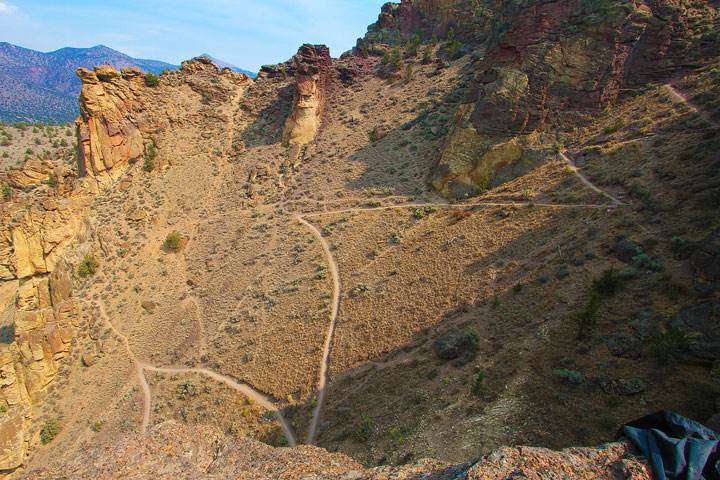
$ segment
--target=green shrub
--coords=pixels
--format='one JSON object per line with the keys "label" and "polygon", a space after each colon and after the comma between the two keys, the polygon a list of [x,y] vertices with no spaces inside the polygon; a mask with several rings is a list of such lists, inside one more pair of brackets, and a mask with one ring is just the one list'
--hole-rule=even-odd
{"label": "green shrub", "polygon": [[2,195],[5,200],[10,199],[12,196],[12,191],[11,187],[7,185],[3,185],[2,188]]}
{"label": "green shrub", "polygon": [[142,169],[146,172],[151,172],[154,168],[154,161],[148,155],[144,160]]}
{"label": "green shrub", "polygon": [[145,77],[145,82],[146,86],[153,87],[155,87],[159,85],[159,77],[150,72],[148,72]]}
{"label": "green shrub", "polygon": [[609,134],[614,133],[621,129],[625,125],[625,121],[622,117],[615,119],[615,122],[610,125],[609,125],[604,129],[605,134]]}
{"label": "green shrub", "polygon": [[464,330],[463,334],[468,344],[472,349],[476,349],[479,347],[480,335],[476,328],[470,326]]}
{"label": "green shrub", "polygon": [[563,369],[557,369],[553,371],[553,374],[561,379],[566,381],[571,384],[577,385],[582,382],[582,374],[579,372],[565,368]]}
{"label": "green shrub", "polygon": [[42,443],[47,444],[51,442],[57,435],[61,429],[60,423],[58,419],[54,417],[48,419],[41,429],[40,434]]}
{"label": "green shrub", "polygon": [[585,335],[586,331],[597,323],[597,319],[601,304],[601,299],[599,293],[593,293],[586,307],[581,311],[572,316],[574,320],[578,323],[579,329],[579,337],[581,338]]}
{"label": "green shrub", "polygon": [[683,350],[687,345],[688,337],[687,332],[680,328],[672,326],[667,330],[657,334],[652,337],[652,343],[649,349],[650,353],[655,356],[658,360],[665,362],[677,358],[681,355]]}
{"label": "green shrub", "polygon": [[483,373],[479,373],[475,378],[474,383],[473,381],[472,391],[473,395],[478,396],[482,393],[484,386],[484,375]]}
{"label": "green shrub", "polygon": [[48,184],[50,187],[54,187],[56,186],[58,182],[57,177],[54,173],[50,173],[48,176]]}
{"label": "green shrub", "polygon": [[92,254],[86,255],[78,266],[78,274],[85,277],[92,276],[96,273],[99,267],[99,263]]}
{"label": "green shrub", "polygon": [[631,258],[636,266],[640,269],[645,271],[649,273],[653,272],[657,272],[662,270],[662,263],[658,260],[652,260],[646,253],[642,253],[638,255]]}
{"label": "green shrub", "polygon": [[518,294],[523,290],[524,286],[522,283],[517,283],[513,288],[513,292],[516,294]]}
{"label": "green shrub", "polygon": [[424,48],[423,53],[422,63],[425,64],[430,64],[432,61],[432,49],[430,45],[428,45]]}
{"label": "green shrub", "polygon": [[391,432],[392,437],[399,443],[403,443],[404,441],[404,436],[403,436],[398,428],[394,428]]}
{"label": "green shrub", "polygon": [[364,413],[361,415],[361,419],[356,426],[354,437],[359,442],[363,442],[367,441],[373,432],[374,424],[373,420]]}
{"label": "green shrub", "polygon": [[97,433],[101,431],[103,426],[103,422],[99,421],[95,421],[92,426],[92,430]]}
{"label": "green shrub", "polygon": [[593,287],[601,296],[614,296],[619,289],[623,286],[623,282],[621,276],[615,273],[614,268],[610,268],[603,273],[601,277],[593,280]]}
{"label": "green shrub", "polygon": [[414,209],[413,212],[413,216],[418,219],[420,219],[438,210],[436,206],[430,204],[426,204],[426,205]]}
{"label": "green shrub", "polygon": [[447,51],[449,61],[455,59],[458,54],[462,48],[462,44],[456,40],[453,40],[449,45]]}
{"label": "green shrub", "polygon": [[182,247],[183,239],[182,235],[176,231],[172,231],[167,235],[165,240],[165,244],[167,248],[175,252],[179,251]]}

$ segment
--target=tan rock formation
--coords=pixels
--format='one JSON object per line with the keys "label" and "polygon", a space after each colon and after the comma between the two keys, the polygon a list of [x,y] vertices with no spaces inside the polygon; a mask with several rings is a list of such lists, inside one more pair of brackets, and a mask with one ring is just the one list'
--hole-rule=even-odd
{"label": "tan rock formation", "polygon": [[328,79],[329,51],[324,45],[316,46],[305,44],[299,50],[298,54],[292,59],[296,70],[296,90],[292,110],[286,122],[283,132],[283,143],[292,149],[296,149],[313,141],[320,127],[325,104],[327,83]]}
{"label": "tan rock formation", "polygon": [[150,135],[151,128],[143,114],[143,106],[138,100],[139,93],[146,88],[143,79],[132,72],[127,72],[125,79],[110,66],[99,66],[92,72],[86,69],[78,69],[77,74],[82,82],[82,90],[80,95],[81,115],[76,121],[78,140],[78,172],[80,176],[91,175],[104,184],[117,177],[131,159],[138,159],[144,155],[144,141],[143,134]]}
{"label": "tan rock formation", "polygon": [[29,429],[31,424],[33,407],[41,402],[45,395],[45,389],[55,377],[60,361],[67,356],[77,323],[77,306],[71,297],[69,273],[61,268],[51,275],[37,276],[24,280],[18,290],[15,311],[15,340],[12,344],[0,346],[0,470],[14,469],[23,463],[30,442]]}
{"label": "tan rock formation", "polygon": [[23,202],[5,203],[0,206],[0,213],[3,224],[6,228],[0,238],[0,279],[26,278],[36,274],[44,274],[52,271],[57,260],[74,238],[82,223],[85,215],[84,210],[88,203],[88,198],[82,195],[61,199],[46,199],[30,204]]}

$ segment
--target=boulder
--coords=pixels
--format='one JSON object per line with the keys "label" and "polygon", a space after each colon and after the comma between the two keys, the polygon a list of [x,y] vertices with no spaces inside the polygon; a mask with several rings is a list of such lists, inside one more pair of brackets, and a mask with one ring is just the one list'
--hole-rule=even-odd
{"label": "boulder", "polygon": [[116,68],[109,65],[102,65],[94,67],[94,71],[96,75],[99,80],[108,82],[121,77],[121,73],[114,69]]}
{"label": "boulder", "polygon": [[642,253],[642,249],[636,245],[632,243],[623,240],[619,240],[621,241],[616,242],[612,250],[617,259],[623,262],[628,263],[632,261],[632,258]]}
{"label": "boulder", "polygon": [[689,354],[698,359],[711,362],[720,358],[720,296],[711,300],[684,308],[671,317],[669,324],[674,327],[680,328],[688,333],[689,345],[688,344]]}
{"label": "boulder", "polygon": [[455,335],[450,335],[439,338],[433,342],[432,347],[438,357],[444,360],[449,360],[457,358],[467,350],[470,344],[467,338],[464,334],[453,334]]}

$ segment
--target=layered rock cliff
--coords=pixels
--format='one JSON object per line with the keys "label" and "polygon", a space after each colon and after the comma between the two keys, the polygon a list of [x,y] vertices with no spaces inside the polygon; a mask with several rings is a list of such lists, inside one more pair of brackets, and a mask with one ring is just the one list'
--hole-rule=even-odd
{"label": "layered rock cliff", "polygon": [[[301,147],[314,140],[320,127],[325,106],[327,89],[329,84],[332,65],[329,49],[323,45],[316,46],[307,44],[300,48],[297,55],[292,59],[296,84],[292,110],[286,122],[283,132],[283,142],[295,152]],[[297,156],[297,152],[290,155]]]}
{"label": "layered rock cliff", "polygon": [[156,146],[151,139],[152,135],[167,129],[171,123],[178,124],[188,117],[189,112],[183,111],[182,99],[162,94],[164,88],[184,85],[209,100],[227,101],[237,87],[251,81],[247,75],[220,69],[206,57],[199,57],[192,60],[183,62],[181,70],[160,75],[157,86],[147,80],[139,68],[126,68],[119,72],[109,66],[98,66],[92,71],[82,68],[76,71],[82,82],[80,98],[81,116],[76,120],[78,145],[78,175],[94,177],[101,184],[108,184],[119,177],[128,165],[147,157],[154,159]]}
{"label": "layered rock cliff", "polygon": [[[426,38],[434,34],[444,41],[450,35],[461,40],[460,49],[467,53],[474,52],[474,61],[468,70],[470,88],[450,128],[431,179],[435,187],[446,195],[459,196],[483,185],[489,179],[500,183],[518,172],[507,171],[538,160],[552,158],[554,144],[562,144],[562,132],[584,124],[584,115],[613,104],[622,92],[641,88],[649,82],[666,82],[699,65],[700,60],[720,53],[715,13],[717,6],[706,2],[694,3],[673,0],[653,1],[597,2],[573,0],[507,2],[497,1],[481,2],[405,0],[400,4],[388,4],[360,44],[403,42],[419,30]],[[553,136],[538,137],[543,132]]]}
{"label": "layered rock cliff", "polygon": [[68,271],[63,268],[48,276],[38,276],[25,280],[18,289],[14,321],[15,341],[8,345],[0,345],[0,404],[2,412],[0,416],[0,470],[11,470],[23,464],[32,438],[31,426],[35,408],[42,402],[47,387],[56,376],[61,361],[67,357],[77,324],[77,303],[71,298],[72,282]]}

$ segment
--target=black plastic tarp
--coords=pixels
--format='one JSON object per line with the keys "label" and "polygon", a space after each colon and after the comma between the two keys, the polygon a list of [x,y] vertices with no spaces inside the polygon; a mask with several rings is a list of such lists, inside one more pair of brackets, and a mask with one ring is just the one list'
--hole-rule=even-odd
{"label": "black plastic tarp", "polygon": [[720,435],[698,423],[674,413],[666,411],[660,411],[624,425],[616,435],[616,439],[625,436],[644,452],[652,466],[657,480],[681,479],[686,480],[720,480]]}

